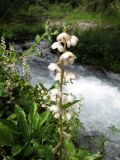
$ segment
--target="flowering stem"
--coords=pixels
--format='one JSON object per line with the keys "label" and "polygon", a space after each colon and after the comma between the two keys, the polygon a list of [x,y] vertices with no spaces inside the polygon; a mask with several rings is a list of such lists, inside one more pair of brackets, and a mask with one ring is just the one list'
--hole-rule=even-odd
{"label": "flowering stem", "polygon": [[[59,105],[61,106],[59,106],[62,111],[62,90],[63,85],[64,73],[64,61],[61,61],[61,74],[60,87],[60,94],[61,92],[60,101]],[[62,112],[60,114],[60,155],[59,160],[62,160],[62,140],[63,142],[62,137]],[[66,41],[64,41],[64,49],[66,52]]]}
{"label": "flowering stem", "polygon": [[[59,104],[62,111],[62,89],[64,76],[64,63],[62,60],[61,65],[61,75],[60,88],[60,92],[61,94],[60,99],[60,103]],[[62,112],[60,114],[60,155],[59,160],[63,159],[62,158]]]}

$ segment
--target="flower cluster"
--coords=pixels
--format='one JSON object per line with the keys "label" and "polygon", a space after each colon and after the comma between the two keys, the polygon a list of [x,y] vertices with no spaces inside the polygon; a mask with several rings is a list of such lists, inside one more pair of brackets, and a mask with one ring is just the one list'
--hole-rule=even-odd
{"label": "flower cluster", "polygon": [[[76,46],[78,42],[78,38],[75,36],[70,36],[68,33],[64,32],[57,36],[57,42],[53,43],[51,47],[52,49],[56,49],[60,52],[62,53],[62,54],[59,59],[56,63],[51,63],[48,67],[48,69],[52,72],[54,76],[54,80],[58,82],[58,83],[57,87],[51,90],[50,93],[50,98],[54,103],[49,108],[49,109],[53,114],[55,119],[56,118],[60,118],[61,114],[62,115],[62,119],[68,121],[71,119],[74,112],[73,113],[73,108],[75,108],[76,98],[72,93],[68,94],[67,93],[63,93],[63,85],[67,83],[71,83],[76,79],[76,75],[74,73],[70,73],[64,70],[64,66],[71,65],[73,64],[76,58],[75,54],[74,54],[66,49],[68,49],[72,46]],[[68,107],[64,108],[63,106],[68,103]],[[80,109],[79,106],[78,108]]]}

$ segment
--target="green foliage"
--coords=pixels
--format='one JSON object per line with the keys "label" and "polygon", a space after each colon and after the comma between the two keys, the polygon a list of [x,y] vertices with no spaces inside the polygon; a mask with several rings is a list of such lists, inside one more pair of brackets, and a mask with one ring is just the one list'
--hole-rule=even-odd
{"label": "green foliage", "polygon": [[107,69],[107,70],[111,70],[115,72],[120,72],[120,44],[119,46],[120,40],[120,34],[119,30],[115,31],[115,30],[112,31],[108,29],[99,28],[95,28],[79,33],[78,31],[79,43],[74,52],[77,53],[78,61],[79,61],[83,64],[87,64],[89,65],[96,66]]}
{"label": "green foliage", "polygon": [[[57,160],[59,156],[59,123],[57,119],[54,119],[54,117],[46,106],[50,106],[55,103],[51,101],[49,96],[45,100],[44,97],[48,95],[50,90],[47,89],[41,84],[34,86],[32,86],[29,82],[24,79],[24,77],[20,77],[16,71],[12,69],[14,63],[19,61],[24,55],[28,55],[30,50],[28,50],[27,54],[23,53],[24,54],[20,57],[15,54],[13,46],[10,47],[10,50],[6,50],[4,38],[2,38],[2,42],[0,46],[0,53],[1,57],[0,66],[0,123],[0,158],[4,160],[19,160],[24,159],[28,160],[32,159],[37,160],[39,159],[44,160]],[[93,155],[85,150],[81,150],[81,148],[74,145],[73,143],[73,139],[76,135],[76,129],[80,124],[77,117],[73,117],[72,121],[67,123],[63,122],[63,135],[64,133],[63,140],[62,149],[65,153],[61,159],[77,160],[81,159],[86,160],[94,160],[98,159],[99,155]],[[46,25],[46,32],[42,38],[38,34],[36,37],[36,46],[40,41],[41,39],[47,37],[49,40],[50,34],[48,27],[48,22]],[[73,104],[79,101],[72,102],[74,103],[64,105],[65,109],[69,107]],[[69,133],[73,133],[70,135],[69,137]]]}

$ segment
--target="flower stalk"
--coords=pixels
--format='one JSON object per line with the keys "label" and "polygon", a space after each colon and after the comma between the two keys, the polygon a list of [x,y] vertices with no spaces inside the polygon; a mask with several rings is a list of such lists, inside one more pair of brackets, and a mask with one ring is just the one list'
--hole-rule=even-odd
{"label": "flower stalk", "polygon": [[[61,77],[60,86],[60,90],[61,96],[58,98],[60,98],[59,105],[60,109],[62,110],[62,89],[63,85],[64,73],[64,63],[62,60],[61,65]],[[60,158],[59,159],[61,160],[62,158],[62,111],[60,113]]]}
{"label": "flower stalk", "polygon": [[[63,143],[63,133],[65,133],[65,129],[63,132],[63,126],[64,122],[66,123],[70,121],[72,117],[73,113],[72,114],[73,109],[72,109],[74,102],[75,97],[72,93],[67,94],[63,93],[63,87],[65,83],[70,83],[77,77],[72,73],[67,73],[65,70],[65,66],[67,65],[71,65],[73,64],[76,57],[73,53],[67,50],[70,46],[74,46],[77,44],[78,40],[78,38],[77,37],[73,35],[74,36],[69,35],[65,30],[64,32],[59,34],[57,37],[57,42],[54,42],[51,47],[53,49],[58,49],[58,51],[62,53],[62,54],[59,59],[56,63],[51,63],[48,67],[49,70],[53,72],[54,78],[55,76],[54,80],[58,82],[57,85],[58,83],[57,87],[51,90],[51,94],[50,97],[52,101],[53,101],[55,105],[50,106],[49,110],[53,113],[54,117],[54,118],[59,119],[59,160],[62,160],[62,150],[64,146]],[[65,108],[64,105],[68,103],[69,101],[71,104],[71,105]]]}

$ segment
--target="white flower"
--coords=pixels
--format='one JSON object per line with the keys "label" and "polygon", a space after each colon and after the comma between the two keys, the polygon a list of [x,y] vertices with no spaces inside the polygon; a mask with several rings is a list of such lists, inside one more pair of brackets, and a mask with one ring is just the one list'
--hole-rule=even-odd
{"label": "white flower", "polygon": [[61,73],[59,73],[61,72],[57,73],[54,79],[55,81],[59,81],[61,78]]}
{"label": "white flower", "polygon": [[52,101],[57,101],[57,98],[60,97],[61,94],[60,93],[59,89],[52,89],[51,92],[50,97]]}
{"label": "white flower", "polygon": [[69,65],[73,64],[75,59],[76,59],[76,56],[71,52],[68,51],[64,53],[60,56],[60,61],[63,61],[64,63],[64,65],[70,64]]}
{"label": "white flower", "polygon": [[61,70],[59,66],[55,63],[50,63],[50,65],[48,67],[49,70],[52,71],[56,71],[60,72]]}
{"label": "white flower", "polygon": [[60,94],[60,93],[59,89],[52,89],[51,91],[51,95],[54,96],[59,96]]}
{"label": "white flower", "polygon": [[71,46],[76,46],[78,41],[78,38],[77,37],[73,35],[72,37],[71,35]]}
{"label": "white flower", "polygon": [[67,121],[69,121],[72,117],[73,116],[69,113],[65,113],[67,114],[65,116]]}
{"label": "white flower", "polygon": [[47,106],[43,104],[42,103],[42,108],[46,108]]}
{"label": "white flower", "polygon": [[45,100],[49,98],[47,96],[43,96],[44,101]]}
{"label": "white flower", "polygon": [[60,42],[56,42],[52,44],[51,48],[54,49],[58,49],[59,52],[64,52],[65,51],[63,46],[62,46]]}
{"label": "white flower", "polygon": [[71,103],[72,102],[75,100],[75,96],[72,94],[71,94],[67,96],[67,101]]}
{"label": "white flower", "polygon": [[60,116],[60,114],[59,113],[55,113],[54,116],[54,118],[58,119]]}
{"label": "white flower", "polygon": [[50,107],[50,111],[53,111],[51,112],[56,113],[60,111],[59,107],[57,105],[53,105]]}
{"label": "white flower", "polygon": [[57,97],[55,96],[51,96],[50,98],[52,99],[50,100],[56,102],[57,101]]}
{"label": "white flower", "polygon": [[66,43],[69,39],[70,41],[70,35],[65,32],[62,33],[57,36],[57,41],[65,42],[66,40]]}
{"label": "white flower", "polygon": [[60,42],[56,42],[52,44],[51,48],[53,49],[57,49],[60,44]]}
{"label": "white flower", "polygon": [[71,40],[69,40],[65,43],[67,43],[67,47],[70,48],[71,44]]}
{"label": "white flower", "polygon": [[76,79],[76,75],[72,73],[66,73],[65,76],[65,81],[68,82],[73,82],[71,81]]}

